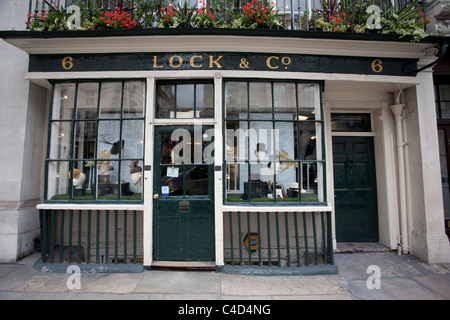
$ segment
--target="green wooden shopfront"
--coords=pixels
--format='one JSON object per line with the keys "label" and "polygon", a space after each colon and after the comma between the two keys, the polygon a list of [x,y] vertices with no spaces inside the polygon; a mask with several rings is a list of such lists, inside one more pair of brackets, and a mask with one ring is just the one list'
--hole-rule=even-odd
{"label": "green wooden shopfront", "polygon": [[48,265],[66,263],[141,265],[145,268],[170,267],[216,268],[226,270],[242,267],[278,267],[282,270],[322,267],[329,272],[337,272],[332,255],[340,242],[378,242],[390,249],[412,253],[427,261],[436,261],[444,256],[448,241],[442,227],[423,227],[423,220],[443,218],[440,176],[432,75],[430,69],[419,70],[437,58],[430,51],[434,43],[413,43],[380,37],[325,37],[318,39],[281,30],[262,30],[252,35],[240,30],[201,31],[192,29],[160,32],[85,34],[44,38],[31,35],[11,36],[6,40],[29,54],[29,67],[24,77],[47,94],[45,127],[47,131],[43,158],[42,201],[38,205],[42,262]]}

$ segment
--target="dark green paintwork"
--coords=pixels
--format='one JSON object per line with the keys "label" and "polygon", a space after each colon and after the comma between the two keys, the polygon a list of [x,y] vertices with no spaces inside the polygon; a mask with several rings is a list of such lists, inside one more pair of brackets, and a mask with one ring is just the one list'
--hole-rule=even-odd
{"label": "dark green paintwork", "polygon": [[[350,74],[387,75],[408,76],[416,76],[417,59],[344,56],[267,53],[227,52],[193,52],[189,53],[183,52],[176,53],[150,52],[134,52],[132,53],[71,54],[34,54],[29,56],[29,72],[68,72],[91,71],[118,71],[161,70],[226,70],[294,72],[320,72]],[[374,62],[377,67],[373,67]]]}
{"label": "dark green paintwork", "polygon": [[378,241],[378,221],[377,198],[373,137],[333,137],[333,163],[334,173],[335,207],[336,235],[337,241],[346,242],[353,242]]}
{"label": "dark green paintwork", "polygon": [[[154,260],[165,261],[215,261],[215,255],[214,206],[214,170],[213,165],[208,165],[208,173],[209,195],[199,196],[182,195],[165,197],[161,196],[161,134],[170,132],[179,127],[155,127],[154,192],[160,195],[159,199],[153,201],[153,256]],[[194,128],[185,126],[184,128],[189,130]],[[203,126],[203,131],[210,128]]]}

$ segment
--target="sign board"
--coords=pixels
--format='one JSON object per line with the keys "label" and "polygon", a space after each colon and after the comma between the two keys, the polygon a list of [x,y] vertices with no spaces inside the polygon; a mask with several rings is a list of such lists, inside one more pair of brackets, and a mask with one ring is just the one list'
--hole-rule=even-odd
{"label": "sign board", "polygon": [[407,76],[415,76],[417,68],[417,59],[386,58],[378,57],[361,57],[326,55],[283,54],[271,53],[206,52],[198,53],[146,53],[138,52],[134,53],[77,54],[40,54],[30,55],[29,64],[29,72],[64,72],[109,71],[146,71],[169,70],[231,70],[295,72],[355,74],[376,75]]}

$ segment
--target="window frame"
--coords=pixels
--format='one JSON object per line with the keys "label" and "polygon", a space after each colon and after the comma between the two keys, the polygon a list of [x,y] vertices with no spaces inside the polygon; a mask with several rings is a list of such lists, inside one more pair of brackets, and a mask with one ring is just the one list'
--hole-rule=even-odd
{"label": "window frame", "polygon": [[[204,78],[197,79],[160,79],[156,81],[155,85],[155,89],[154,118],[156,121],[171,120],[189,121],[196,120],[209,120],[215,118],[215,108],[214,104],[215,98],[214,81],[210,79]],[[176,85],[193,85],[194,87],[193,117],[191,118],[177,117],[177,92]],[[174,117],[159,117],[160,107],[158,101],[158,89],[160,85],[171,85],[175,86],[175,90],[173,107]],[[209,117],[196,117],[197,107],[197,85],[212,85],[212,115]]]}
{"label": "window frame", "polygon": [[[326,166],[325,139],[325,128],[323,101],[322,94],[324,87],[324,81],[312,81],[289,79],[275,79],[267,78],[263,79],[247,78],[224,78],[222,82],[222,106],[223,148],[223,168],[222,172],[223,186],[223,204],[233,206],[244,206],[248,205],[255,206],[300,206],[304,207],[309,206],[322,206],[327,204],[327,189]],[[321,148],[320,154],[322,158],[313,160],[301,159],[301,155],[296,159],[287,161],[285,160],[279,162],[293,162],[299,165],[304,164],[313,163],[317,166],[321,166],[321,174],[322,178],[320,191],[322,196],[322,201],[301,201],[302,197],[301,192],[298,192],[298,201],[278,201],[277,196],[268,202],[253,201],[250,195],[246,201],[228,201],[227,175],[228,173],[227,164],[232,163],[239,164],[239,161],[227,162],[226,155],[226,147],[227,143],[226,139],[227,121],[246,122],[249,129],[251,121],[270,121],[274,130],[277,123],[289,122],[297,126],[295,141],[297,141],[296,147],[300,153],[300,131],[301,123],[316,123],[320,124],[320,131],[321,141],[316,144],[316,148]],[[249,84],[252,82],[261,82],[270,83],[271,89],[272,118],[269,120],[261,120],[251,119],[250,112],[250,94]],[[293,83],[295,86],[295,98],[297,119],[291,120],[275,119],[274,83]],[[228,118],[226,107],[226,82],[247,82],[247,118]],[[311,84],[317,86],[318,101],[316,106],[320,111],[320,117],[312,120],[301,120],[299,117],[299,100],[298,85],[302,84]],[[251,166],[249,157],[246,157],[244,163],[249,167]],[[300,181],[300,169],[296,175],[296,180]],[[251,194],[251,186],[247,183],[248,189],[247,193]],[[250,169],[247,169],[249,173],[248,181],[250,181]],[[276,171],[274,174],[276,184]]]}
{"label": "window frame", "polygon": [[[44,203],[101,203],[142,204],[144,200],[144,176],[145,134],[146,101],[147,83],[146,79],[140,78],[123,78],[118,79],[82,79],[60,80],[48,80],[52,86],[48,118],[48,124],[47,147],[45,163],[44,192]],[[142,153],[140,157],[131,157],[133,158],[119,157],[110,161],[116,163],[118,168],[117,177],[118,182],[122,180],[121,172],[123,163],[139,160],[139,165],[142,165],[141,192],[141,199],[123,199],[122,188],[118,186],[116,199],[99,198],[98,185],[98,161],[105,161],[105,158],[100,158],[98,153],[99,135],[99,123],[111,121],[119,122],[119,141],[123,140],[123,136],[124,121],[142,121]],[[94,190],[91,199],[74,199],[74,189],[72,179],[68,178],[68,199],[48,199],[49,190],[49,163],[68,162],[69,166],[69,171],[72,177],[74,170],[74,165],[76,161],[89,162],[93,162],[93,180]],[[79,158],[75,156],[74,152],[76,141],[76,123],[95,122],[95,135],[94,158]],[[96,118],[77,119],[78,88],[81,83],[97,83]],[[119,118],[107,117],[101,117],[101,92],[103,83],[121,83],[121,96]],[[55,98],[55,87],[59,84],[75,84],[71,119],[53,119],[53,115]],[[50,155],[52,144],[52,123],[70,123],[70,128],[69,157],[65,158],[51,158]],[[142,82],[143,90],[142,100],[143,98],[142,115],[131,117],[125,117],[124,100],[125,83],[135,81]],[[119,156],[121,153],[122,147],[119,142]]]}

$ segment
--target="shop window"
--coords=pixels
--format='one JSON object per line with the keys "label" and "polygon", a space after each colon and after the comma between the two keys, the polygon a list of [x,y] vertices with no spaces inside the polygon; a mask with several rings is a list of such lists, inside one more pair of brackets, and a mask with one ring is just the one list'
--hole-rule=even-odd
{"label": "shop window", "polygon": [[435,84],[435,101],[437,118],[440,119],[450,119],[450,84],[442,83],[439,83]]}
{"label": "shop window", "polygon": [[213,83],[203,82],[179,82],[175,83],[171,82],[167,83],[162,82],[157,84],[157,95],[156,118],[165,119],[208,118],[214,118],[213,93]]}
{"label": "shop window", "polygon": [[49,124],[49,135],[48,154],[46,162],[46,180],[45,199],[64,201],[109,201],[113,200],[142,201],[142,191],[145,94],[145,82],[138,80],[124,81],[79,82],[57,83],[53,84],[53,93]]}
{"label": "shop window", "polygon": [[278,82],[264,81],[230,81],[224,81],[224,109],[225,144],[224,156],[226,171],[226,189],[225,202],[292,202],[299,203],[324,202],[324,156],[322,150],[322,135],[323,125],[320,98],[320,85],[315,83]]}

